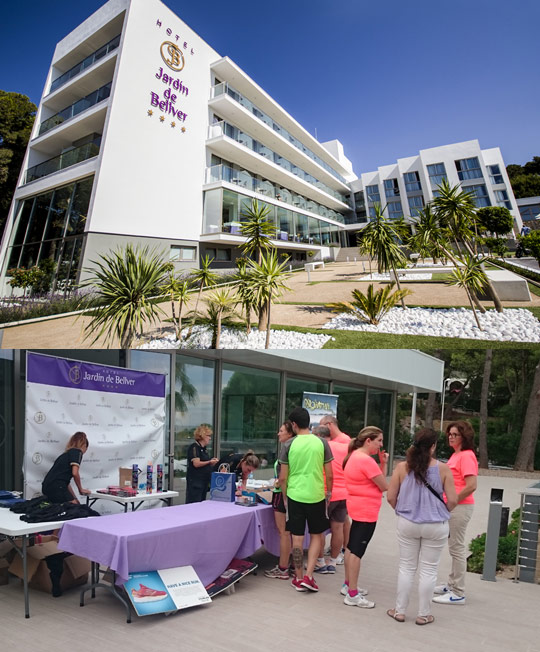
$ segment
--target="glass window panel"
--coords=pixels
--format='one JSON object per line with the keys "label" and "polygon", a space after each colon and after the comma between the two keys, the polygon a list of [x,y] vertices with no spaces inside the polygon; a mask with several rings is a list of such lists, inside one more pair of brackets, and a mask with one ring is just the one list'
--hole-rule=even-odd
{"label": "glass window panel", "polygon": [[384,439],[384,448],[388,450],[391,424],[393,397],[392,392],[384,391],[370,388],[368,391],[368,409],[366,426],[371,425],[378,427],[383,431]]}
{"label": "glass window panel", "polygon": [[78,235],[84,232],[92,189],[94,177],[90,177],[76,183],[75,191],[72,202],[68,222],[66,235]]}
{"label": "glass window panel", "polygon": [[310,244],[321,244],[321,239],[319,227],[319,221],[315,218],[309,217],[309,240]]}
{"label": "glass window panel", "polygon": [[19,260],[21,253],[22,249],[21,245],[16,247],[12,247],[9,256],[9,261],[7,267],[7,269],[15,268],[19,267]]}
{"label": "glass window panel", "polygon": [[243,453],[250,449],[261,458],[270,463],[275,459],[276,449],[276,434],[278,429],[279,411],[280,373],[224,363],[222,377],[222,407],[220,456],[230,452]]}
{"label": "glass window panel", "polygon": [[353,437],[355,437],[362,428],[366,425],[364,421],[366,396],[366,388],[357,388],[338,384],[334,384],[333,393],[338,395],[337,417],[341,430]]}
{"label": "glass window panel", "polygon": [[[225,218],[224,201],[222,203],[222,195],[230,191],[218,189],[207,191],[204,192],[204,219],[203,232],[206,233],[217,232],[221,231],[222,225],[222,209],[223,211],[223,222],[225,223],[226,219]],[[229,221],[227,212],[227,222]]]}
{"label": "glass window panel", "polygon": [[285,419],[295,407],[302,406],[303,392],[328,393],[329,391],[329,385],[327,382],[302,378],[297,378],[289,376],[288,375],[286,383],[286,396]]}
{"label": "glass window panel", "polygon": [[66,219],[70,203],[74,188],[74,184],[71,184],[55,190],[53,199],[44,235],[44,239],[54,239],[63,236],[66,223]]}
{"label": "glass window panel", "polygon": [[13,243],[14,245],[18,245],[24,242],[27,229],[35,199],[31,198],[23,201],[21,205],[22,207],[19,211],[19,215],[17,219],[17,224],[15,236]]}
{"label": "glass window panel", "polygon": [[20,267],[29,268],[37,264],[37,261],[40,247],[40,243],[33,243],[24,246],[22,250],[21,260],[19,265]]}
{"label": "glass window panel", "polygon": [[238,195],[235,193],[227,190],[223,190],[223,201],[222,212],[223,230],[232,231],[232,226],[239,223],[238,199]]}
{"label": "glass window panel", "polygon": [[35,205],[28,231],[26,237],[26,242],[38,242],[42,240],[43,234],[49,211],[52,196],[53,192],[48,192],[36,197]]}

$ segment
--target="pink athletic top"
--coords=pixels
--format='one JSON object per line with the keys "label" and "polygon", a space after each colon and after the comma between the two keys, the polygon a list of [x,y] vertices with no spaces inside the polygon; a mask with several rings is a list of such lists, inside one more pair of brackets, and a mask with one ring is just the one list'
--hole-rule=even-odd
{"label": "pink athletic top", "polygon": [[333,484],[332,488],[331,501],[344,500],[347,498],[347,491],[345,483],[345,477],[343,469],[343,461],[347,454],[348,450],[348,445],[344,443],[340,443],[335,440],[328,440],[329,445],[333,455],[332,465],[333,475]]}
{"label": "pink athletic top", "polygon": [[344,443],[348,445],[351,439],[346,433],[342,433],[335,438],[336,439],[330,440],[332,441],[340,443]]}
{"label": "pink athletic top", "polygon": [[347,510],[350,517],[355,521],[370,522],[376,522],[377,520],[382,500],[382,493],[378,486],[371,479],[383,473],[374,459],[358,450],[351,454],[344,471],[347,493]]}
{"label": "pink athletic top", "polygon": [[[454,452],[447,463],[452,473],[455,484],[456,492],[458,495],[466,485],[465,476],[478,476],[478,463],[475,454],[472,450],[462,450],[464,451]],[[458,504],[474,504],[474,494],[471,494]]]}

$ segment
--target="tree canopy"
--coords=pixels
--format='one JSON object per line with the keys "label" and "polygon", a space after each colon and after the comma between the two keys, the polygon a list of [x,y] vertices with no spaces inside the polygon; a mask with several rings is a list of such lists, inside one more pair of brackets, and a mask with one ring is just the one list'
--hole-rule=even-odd
{"label": "tree canopy", "polygon": [[1,236],[9,210],[33,124],[37,107],[31,102],[27,96],[17,93],[0,90],[0,236]]}
{"label": "tree canopy", "polygon": [[522,166],[517,164],[509,164],[506,169],[511,183],[514,194],[517,199],[522,198],[536,196],[540,196],[540,156],[534,156],[532,160],[526,163]]}
{"label": "tree canopy", "polygon": [[478,221],[484,230],[495,234],[498,236],[506,234],[511,232],[513,227],[513,218],[510,212],[507,208],[499,206],[490,206],[479,209],[476,214]]}

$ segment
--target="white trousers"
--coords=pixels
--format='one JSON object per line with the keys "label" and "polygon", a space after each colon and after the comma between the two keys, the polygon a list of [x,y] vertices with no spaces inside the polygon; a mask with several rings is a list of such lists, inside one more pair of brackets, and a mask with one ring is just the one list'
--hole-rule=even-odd
{"label": "white trousers", "polygon": [[458,504],[451,513],[449,524],[450,525],[449,548],[449,552],[452,559],[452,563],[451,572],[448,578],[447,586],[451,590],[458,596],[461,597],[465,595],[465,581],[467,566],[467,549],[465,541],[465,537],[468,524],[472,516],[474,508],[474,504]]}
{"label": "white trousers", "polygon": [[414,523],[398,515],[397,532],[400,554],[395,611],[404,615],[408,605],[416,571],[419,570],[419,580],[418,591],[419,597],[418,616],[427,616],[431,614],[431,602],[436,581],[438,567],[442,552],[448,540],[449,528],[448,521],[435,523]]}

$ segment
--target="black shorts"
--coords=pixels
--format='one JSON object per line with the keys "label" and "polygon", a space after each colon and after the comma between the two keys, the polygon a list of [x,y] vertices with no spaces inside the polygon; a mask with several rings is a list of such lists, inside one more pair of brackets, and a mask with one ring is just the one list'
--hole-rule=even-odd
{"label": "black shorts", "polygon": [[282,491],[279,492],[274,492],[272,498],[272,506],[275,511],[285,514],[286,512],[286,508],[284,503]]}
{"label": "black shorts", "polygon": [[308,525],[308,530],[310,534],[317,534],[325,532],[329,527],[329,522],[326,511],[326,501],[323,500],[317,503],[304,503],[288,498],[287,504],[288,518],[286,524],[286,530],[291,532],[292,535],[299,536],[303,536],[305,532],[306,521]]}
{"label": "black shorts", "polygon": [[347,517],[347,513],[346,500],[337,500],[335,501],[331,501],[328,506],[328,516],[331,522],[344,523]]}
{"label": "black shorts", "polygon": [[53,482],[46,485],[42,484],[42,491],[49,501],[56,504],[73,501],[74,497],[69,490],[67,485],[63,482]]}
{"label": "black shorts", "polygon": [[360,558],[362,558],[371,539],[375,530],[376,522],[362,522],[353,520],[352,522],[348,544],[349,551]]}

